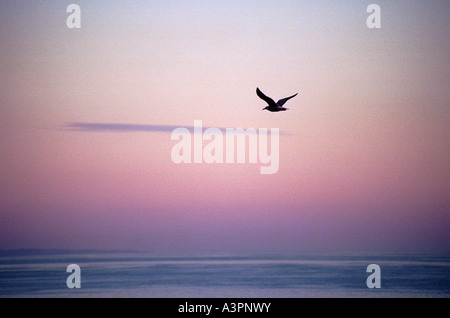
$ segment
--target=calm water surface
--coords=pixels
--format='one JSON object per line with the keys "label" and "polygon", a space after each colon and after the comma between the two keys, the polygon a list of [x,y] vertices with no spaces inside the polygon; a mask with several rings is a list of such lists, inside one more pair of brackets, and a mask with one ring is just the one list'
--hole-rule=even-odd
{"label": "calm water surface", "polygon": [[[183,297],[255,297],[259,298],[274,297],[292,298],[303,297],[450,297],[450,255],[366,255],[258,256],[234,257],[230,256],[190,257],[157,257],[146,254],[125,252],[109,253],[57,253],[53,252],[27,253],[4,253],[0,257],[0,297]],[[67,265],[75,263],[81,267],[81,289],[67,289],[66,280],[70,273],[66,272]],[[367,265],[374,263],[381,267],[381,289],[369,289],[366,285],[366,280],[370,273],[366,273]]]}

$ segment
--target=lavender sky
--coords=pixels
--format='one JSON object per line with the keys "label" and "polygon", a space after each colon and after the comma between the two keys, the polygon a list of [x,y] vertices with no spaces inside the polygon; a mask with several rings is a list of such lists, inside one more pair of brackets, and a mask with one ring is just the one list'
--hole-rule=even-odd
{"label": "lavender sky", "polygon": [[[449,252],[450,163],[450,63],[450,1],[439,1],[249,1],[2,1],[0,8],[0,249],[31,248],[84,249],[134,249],[157,253],[285,253],[351,251],[360,252]],[[174,164],[171,159],[171,127],[192,127],[195,120],[202,120],[204,127],[280,128],[280,164],[278,174],[260,175],[260,164]],[[271,113],[261,110],[266,104],[255,95],[256,87],[276,99],[300,93],[286,104],[289,112]],[[381,29],[366,28],[367,6],[373,2],[381,6]],[[71,3],[80,4],[82,29],[68,29],[66,7]],[[131,129],[90,129],[110,124]]]}

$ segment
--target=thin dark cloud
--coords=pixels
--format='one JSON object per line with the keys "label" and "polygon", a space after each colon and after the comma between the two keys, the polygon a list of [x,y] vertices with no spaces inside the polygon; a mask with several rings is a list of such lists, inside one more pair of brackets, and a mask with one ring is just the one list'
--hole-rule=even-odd
{"label": "thin dark cloud", "polygon": [[[66,124],[63,128],[64,130],[82,132],[152,132],[171,133],[177,128],[185,128],[194,133],[194,126],[172,125],[162,125],[140,124],[118,123],[98,123],[76,122],[72,122]],[[216,127],[225,133],[226,128],[220,127]],[[286,135],[282,131],[280,131],[280,135]],[[204,132],[208,127],[202,127]],[[258,131],[258,128],[255,129]]]}
{"label": "thin dark cloud", "polygon": [[[66,130],[88,132],[160,132],[171,133],[175,129],[181,126],[167,125],[161,125],[139,124],[115,123],[97,123],[75,122],[65,124],[64,129]],[[193,127],[185,127],[192,130],[193,130]]]}

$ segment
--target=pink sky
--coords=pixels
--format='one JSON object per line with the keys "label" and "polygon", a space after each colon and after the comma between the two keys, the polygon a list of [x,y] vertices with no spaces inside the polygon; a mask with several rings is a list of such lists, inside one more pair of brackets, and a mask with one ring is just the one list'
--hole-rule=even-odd
{"label": "pink sky", "polygon": [[[365,26],[366,5],[354,0],[347,3],[287,1],[282,4],[257,1],[213,3],[195,2],[137,1],[130,5],[112,1],[79,2],[82,9],[82,29],[67,30],[65,3],[5,2],[1,4],[0,68],[3,75],[0,81],[0,176],[0,249],[30,248],[140,249],[158,253],[352,251],[448,251],[449,233],[449,93],[448,34],[449,2],[436,0],[436,6],[427,6],[425,1],[382,1],[382,29],[372,31]],[[72,123],[108,123],[192,127],[195,120],[202,120],[204,127],[280,128],[280,168],[275,175],[260,175],[259,164],[174,164],[170,156],[173,145],[169,132],[130,131],[79,131],[67,128]],[[257,86],[276,100],[299,92],[298,96],[288,102],[289,111],[275,114],[260,110],[266,105],[254,94]]]}

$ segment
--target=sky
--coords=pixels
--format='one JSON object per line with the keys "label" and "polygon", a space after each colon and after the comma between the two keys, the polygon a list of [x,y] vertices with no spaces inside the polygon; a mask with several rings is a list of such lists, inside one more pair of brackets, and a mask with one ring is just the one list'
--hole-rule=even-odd
{"label": "sky", "polygon": [[[450,90],[449,1],[388,1],[192,1],[3,1],[0,9],[0,249],[38,248],[51,249],[134,249],[160,254],[185,254],[355,252],[449,252],[450,172]],[[174,163],[170,153],[177,142],[170,138],[175,127],[193,128],[195,120],[201,120],[204,128],[279,128],[279,170],[273,174],[260,174],[261,163]],[[275,100],[300,93],[285,104],[289,111],[274,113],[261,110],[267,105],[255,94],[256,86]],[[381,29],[371,29],[366,26],[367,5],[377,3],[381,10]],[[68,29],[66,7],[73,2],[81,7],[81,29]]]}

